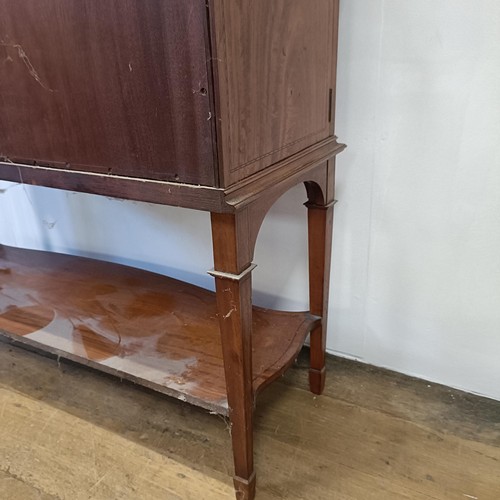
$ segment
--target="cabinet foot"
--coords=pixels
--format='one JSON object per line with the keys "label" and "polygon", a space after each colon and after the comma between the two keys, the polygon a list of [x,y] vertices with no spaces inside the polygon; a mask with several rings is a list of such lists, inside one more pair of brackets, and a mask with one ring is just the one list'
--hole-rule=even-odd
{"label": "cabinet foot", "polygon": [[324,367],[320,370],[310,368],[309,373],[309,379],[310,391],[315,394],[320,395],[323,393],[325,387],[326,373],[326,367]]}
{"label": "cabinet foot", "polygon": [[239,500],[252,500],[255,498],[256,482],[256,475],[254,471],[248,480],[243,479],[237,476],[236,475],[233,479],[235,489],[236,499]]}

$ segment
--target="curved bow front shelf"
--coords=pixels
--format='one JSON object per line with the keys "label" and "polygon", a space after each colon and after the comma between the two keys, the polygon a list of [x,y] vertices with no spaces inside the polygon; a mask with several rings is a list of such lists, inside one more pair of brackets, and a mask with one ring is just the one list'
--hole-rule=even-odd
{"label": "curved bow front shelf", "polygon": [[[228,408],[221,343],[215,296],[213,292],[157,274],[121,265],[80,257],[0,246],[0,273],[2,277],[0,293],[0,333],[11,339],[124,378],[158,391],[224,415],[228,415]],[[314,315],[301,312],[288,313],[253,307],[253,385],[255,393],[283,373],[296,357],[308,333],[318,320]]]}

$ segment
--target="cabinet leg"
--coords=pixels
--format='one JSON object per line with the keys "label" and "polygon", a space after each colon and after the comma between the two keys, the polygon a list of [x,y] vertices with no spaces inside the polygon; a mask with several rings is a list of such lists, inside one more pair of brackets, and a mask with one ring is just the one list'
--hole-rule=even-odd
{"label": "cabinet leg", "polygon": [[333,203],[325,206],[319,206],[307,203],[308,213],[309,265],[309,283],[310,309],[311,313],[322,317],[321,323],[310,333],[310,367],[309,376],[310,390],[315,394],[323,394],[326,373],[325,362],[327,328],[328,295],[331,261],[333,214]]}
{"label": "cabinet leg", "polygon": [[237,500],[253,500],[255,493],[255,475],[253,461],[253,412],[254,400],[252,380],[252,305],[251,268],[250,255],[246,246],[245,231],[240,225],[241,216],[232,214],[212,214],[212,228],[215,270],[211,273],[215,278],[218,315],[220,327],[231,429],[235,473],[234,482]]}

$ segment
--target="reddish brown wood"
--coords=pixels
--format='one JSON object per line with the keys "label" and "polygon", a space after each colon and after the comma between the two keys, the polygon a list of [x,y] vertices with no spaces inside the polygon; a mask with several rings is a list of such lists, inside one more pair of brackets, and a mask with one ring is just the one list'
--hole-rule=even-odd
{"label": "reddish brown wood", "polygon": [[[167,394],[225,415],[228,411],[223,361],[215,296],[212,292],[156,274],[124,266],[78,257],[0,246],[0,331],[13,339],[125,378]],[[253,308],[253,376],[247,380],[256,393],[282,373],[296,357],[308,332],[318,319],[306,313],[289,313]]]}
{"label": "reddish brown wood", "polygon": [[[338,0],[298,0],[292,3],[282,0],[210,0],[208,14],[213,36],[208,36],[207,10],[204,0],[151,0],[145,3],[134,0],[46,0],[43,4],[35,0],[0,0],[0,55],[5,55],[0,82],[0,156],[16,163],[48,166],[59,169],[217,186],[220,178],[223,186],[230,186],[331,136],[333,128],[333,107],[338,8]],[[65,174],[73,190],[76,179]],[[168,196],[166,203],[183,204]],[[218,142],[214,139],[216,122],[218,127]],[[90,191],[84,182],[80,189]]]}
{"label": "reddish brown wood", "polygon": [[100,174],[85,172],[60,170],[37,166],[32,166],[0,162],[0,179],[37,186],[43,186],[86,193],[102,195],[116,198],[134,200],[201,210],[222,212],[232,210],[224,204],[224,191],[218,188],[152,180]]}
{"label": "reddish brown wood", "polygon": [[[0,325],[6,336],[121,376],[231,417],[237,497],[251,500],[256,492],[253,463],[252,412],[256,393],[290,366],[311,327],[311,389],[318,394],[323,388],[334,185],[334,156],[344,148],[334,135],[335,86],[339,0],[46,0],[0,0],[0,178],[17,182],[211,211],[217,295],[151,273],[90,260],[0,248]],[[290,188],[300,182],[307,184],[309,231],[310,313],[279,313],[252,307],[250,267],[259,230],[271,205]]]}
{"label": "reddish brown wood", "polygon": [[331,56],[334,58],[334,62],[331,67],[332,72],[331,77],[332,86],[331,89],[331,98],[329,110],[330,114],[331,128],[332,136],[335,132],[336,99],[337,66],[338,52],[339,28],[339,21],[340,17],[339,12],[340,4],[340,0],[333,0],[333,35],[332,39],[333,45]]}
{"label": "reddish brown wood", "polygon": [[241,276],[250,266],[253,249],[249,246],[248,235],[249,224],[247,211],[243,210],[236,214],[211,214],[215,270],[227,276],[216,276],[216,289],[218,314],[224,361],[234,460],[236,497],[240,500],[253,500],[255,493],[255,476],[253,460],[253,417],[254,395],[251,381],[255,375],[252,371],[252,302],[251,271]]}
{"label": "reddish brown wood", "polygon": [[310,309],[311,313],[321,316],[322,320],[312,331],[310,337],[310,367],[309,378],[311,391],[316,394],[322,394],[324,389],[326,372],[325,363],[329,290],[332,243],[334,201],[333,196],[333,178],[334,166],[332,161],[328,166],[327,173],[329,197],[326,193],[320,199],[315,192],[309,191],[310,201],[306,204],[308,211],[309,268],[309,283]]}
{"label": "reddish brown wood", "polygon": [[208,92],[211,85],[207,41],[208,32],[205,1],[199,0],[0,0],[0,154],[15,162],[51,165],[62,168],[215,186],[216,176],[211,119],[213,113]]}
{"label": "reddish brown wood", "polygon": [[[306,181],[310,175],[311,179],[317,176],[317,167],[344,150],[346,146],[337,142],[336,137],[333,136],[308,148],[267,169],[252,176],[224,190],[226,202],[237,210],[255,201],[259,201],[263,198],[268,198],[269,191],[277,189],[283,193],[298,183]],[[320,184],[324,183],[323,179]]]}
{"label": "reddish brown wood", "polygon": [[333,81],[335,20],[334,19],[336,0],[272,0],[210,0],[212,22],[214,62],[216,74],[219,151],[223,164],[220,170],[223,186],[228,186],[330,136],[332,132],[329,110],[330,95],[334,85]]}
{"label": "reddish brown wood", "polygon": [[250,268],[257,236],[264,217],[271,206],[285,191],[298,182],[306,182],[308,197],[309,227],[310,307],[323,320],[315,325],[311,333],[311,363],[310,378],[312,391],[319,394],[324,387],[325,373],[326,322],[331,244],[331,228],[333,212],[333,194],[334,164],[330,162],[317,164],[313,162],[309,166],[298,171],[285,180],[262,188],[257,196],[250,188],[247,192],[244,186],[229,198],[236,210],[234,214],[212,214],[212,225],[215,269],[220,273],[216,277],[218,311],[221,329],[232,430],[235,467],[235,485],[242,499],[253,498],[255,483],[255,475],[253,468],[252,410],[254,399],[251,386],[247,383],[256,375],[251,373],[252,361],[251,299]]}
{"label": "reddish brown wood", "polygon": [[129,178],[121,176],[72,171],[43,167],[0,162],[0,179],[27,184],[50,187],[107,196],[196,209],[219,213],[233,212],[240,206],[262,197],[267,197],[266,191],[272,186],[284,192],[292,186],[309,176],[312,169],[343,150],[345,145],[337,143],[336,138],[330,138],[320,143],[310,147],[255,175],[236,184],[225,190],[217,188],[154,180]]}
{"label": "reddish brown wood", "polygon": [[[321,200],[323,192],[327,193],[328,173],[328,162],[320,164],[314,164],[314,167],[307,167],[291,175],[286,179],[276,183],[270,182],[264,185],[257,181],[253,186],[247,185],[227,196],[226,200],[237,212],[245,210],[247,215],[244,219],[244,223],[240,223],[237,227],[240,240],[246,242],[247,254],[247,260],[252,261],[255,246],[261,226],[269,210],[276,201],[293,186],[305,182],[309,188],[318,192]],[[254,188],[249,191],[249,187]]]}

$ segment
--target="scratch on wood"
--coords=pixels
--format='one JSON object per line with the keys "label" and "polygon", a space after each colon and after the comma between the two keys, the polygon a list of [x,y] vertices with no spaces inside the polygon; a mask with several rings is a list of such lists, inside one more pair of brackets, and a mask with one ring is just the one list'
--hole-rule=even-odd
{"label": "scratch on wood", "polygon": [[0,46],[8,48],[12,48],[17,50],[18,56],[23,62],[27,68],[30,74],[40,86],[49,92],[53,93],[57,91],[53,90],[43,83],[41,79],[26,53],[20,44],[8,43],[0,39]]}
{"label": "scratch on wood", "polygon": [[97,463],[96,444],[94,427],[91,428],[92,444],[92,453],[94,464],[93,470],[94,472],[94,477],[96,482],[94,484],[89,490],[96,486],[101,482],[103,478],[106,474],[105,474],[99,479],[98,480]]}
{"label": "scratch on wood", "polygon": [[97,487],[104,479],[108,474],[108,472],[106,472],[90,487],[88,491],[89,491]]}
{"label": "scratch on wood", "polygon": [[39,431],[33,441],[33,443],[38,443],[38,439],[43,435],[45,430],[48,426],[54,417],[57,413],[57,409],[56,408],[49,416],[45,421],[45,422],[43,426]]}
{"label": "scratch on wood", "polygon": [[233,313],[237,311],[236,307],[234,305],[227,314],[223,316],[224,319],[228,319]]}

